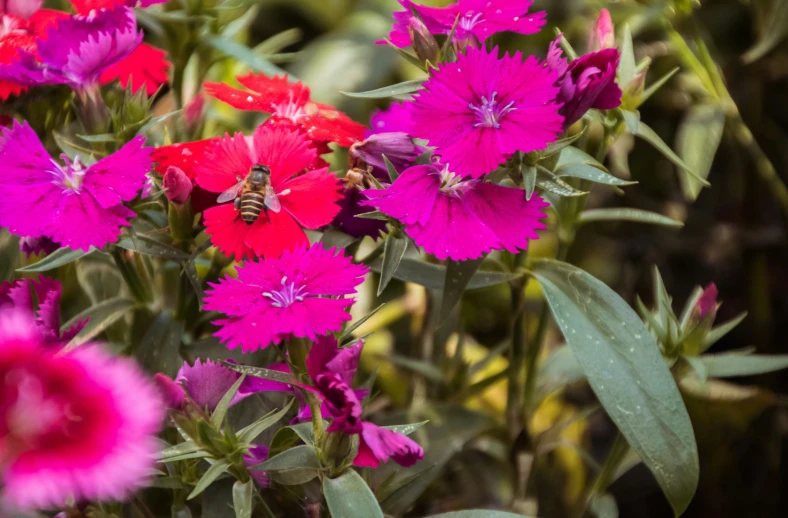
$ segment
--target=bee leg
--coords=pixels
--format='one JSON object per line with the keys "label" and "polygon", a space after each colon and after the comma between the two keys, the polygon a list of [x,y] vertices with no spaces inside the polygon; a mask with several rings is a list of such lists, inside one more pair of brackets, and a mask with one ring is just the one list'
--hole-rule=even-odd
{"label": "bee leg", "polygon": [[237,220],[242,217],[241,216],[241,211],[240,213],[241,205],[241,199],[242,198],[238,197],[234,199],[234,207],[237,212],[235,220]]}

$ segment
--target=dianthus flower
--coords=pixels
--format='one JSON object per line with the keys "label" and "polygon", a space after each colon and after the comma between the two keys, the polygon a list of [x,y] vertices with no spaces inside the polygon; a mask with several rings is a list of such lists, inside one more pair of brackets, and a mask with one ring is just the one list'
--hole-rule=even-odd
{"label": "dianthus flower", "polygon": [[[30,19],[22,15],[19,9],[11,9],[7,6],[6,13],[0,14],[0,65],[9,64],[16,60],[20,51],[35,53],[36,46],[37,32],[42,32],[40,27],[42,23],[40,15],[36,20]],[[0,78],[0,100],[6,100],[13,95],[18,95],[24,91],[26,87]]]}
{"label": "dianthus flower", "polygon": [[12,234],[28,237],[48,237],[60,245],[87,251],[92,246],[100,248],[118,238],[123,226],[129,226],[129,221],[135,214],[122,203],[134,199],[142,188],[151,165],[149,157],[150,149],[143,147],[144,137],[138,136],[115,153],[89,166],[85,166],[77,157],[72,163],[64,156],[64,166],[51,158],[35,133],[26,122],[22,124],[15,122],[13,128],[0,128],[0,226],[7,227]]}
{"label": "dianthus flower", "polygon": [[363,390],[353,390],[352,384],[364,343],[360,340],[351,346],[340,349],[336,340],[332,337],[323,337],[314,343],[306,359],[307,371],[314,384],[314,390],[322,401],[332,419],[327,431],[359,435],[360,440],[358,454],[354,461],[356,466],[376,467],[382,462],[386,462],[391,459],[403,466],[411,466],[423,457],[423,450],[418,444],[404,435],[362,420],[363,410],[361,400],[367,393]]}
{"label": "dianthus flower", "polygon": [[383,110],[376,109],[372,114],[370,118],[370,129],[367,130],[364,136],[366,138],[372,135],[379,133],[399,132],[410,133],[411,127],[411,122],[410,115],[406,106],[403,102],[392,102],[387,109]]}
{"label": "dianthus flower", "polygon": [[339,331],[343,323],[351,319],[346,310],[354,301],[343,296],[353,294],[368,270],[365,266],[352,264],[351,259],[333,249],[326,251],[320,243],[307,248],[299,247],[291,252],[286,252],[278,259],[271,259],[260,262],[247,262],[239,268],[237,278],[224,278],[207,290],[204,303],[207,310],[224,313],[228,317],[214,322],[220,329],[214,334],[231,348],[241,347],[244,352],[256,350],[281,341],[289,336],[313,339],[326,333]]}
{"label": "dianthus flower", "polygon": [[379,190],[370,189],[364,192],[370,200],[365,203],[404,223],[407,234],[427,252],[442,260],[449,258],[459,261],[477,258],[490,251],[504,249],[514,253],[527,248],[529,239],[539,239],[536,231],[547,228],[540,220],[546,217],[542,209],[549,205],[537,195],[526,201],[522,190],[476,180],[464,180],[450,172],[448,166],[439,169],[435,164],[410,167],[388,188]]}
{"label": "dianthus flower", "polygon": [[237,81],[248,90],[240,90],[221,83],[205,83],[205,92],[238,109],[266,112],[272,115],[265,124],[299,129],[304,132],[316,143],[321,154],[331,151],[324,145],[330,141],[346,147],[363,138],[365,126],[350,119],[347,115],[328,105],[311,101],[309,88],[300,82],[290,83],[287,76],[270,78],[262,74],[250,74],[237,77]]}
{"label": "dianthus flower", "polygon": [[140,7],[144,8],[156,4],[166,3],[169,0],[70,0],[75,9],[81,14],[89,13],[92,10],[105,9],[109,9],[120,6],[132,7]]}
{"label": "dianthus flower", "polygon": [[452,165],[453,171],[463,176],[478,178],[494,170],[518,150],[525,153],[546,148],[562,130],[562,118],[558,112],[560,105],[554,102],[559,89],[555,86],[558,76],[544,66],[534,57],[529,57],[524,63],[519,52],[499,58],[497,47],[489,53],[483,49],[469,48],[465,54],[460,54],[456,63],[443,63],[424,85],[424,89],[408,103],[411,119],[411,136],[426,139],[443,161]]}
{"label": "dianthus flower", "polygon": [[125,7],[95,11],[86,16],[79,15],[61,18],[57,23],[47,28],[45,37],[36,39],[36,51],[21,49],[17,51],[17,58],[11,63],[0,66],[0,78],[25,86],[57,84],[67,84],[79,92],[93,92],[97,87],[102,73],[129,56],[140,45],[143,35],[137,28],[136,18],[132,9]]}
{"label": "dianthus flower", "polygon": [[204,189],[196,184],[196,166],[203,161],[204,157],[210,150],[214,142],[220,142],[219,137],[197,141],[180,143],[155,148],[151,154],[151,159],[156,165],[154,170],[163,177],[171,167],[179,168],[192,182],[191,200],[194,213],[203,212],[207,209],[217,205],[217,194]]}
{"label": "dianthus flower", "polygon": [[619,51],[615,48],[608,48],[579,57],[570,63],[564,58],[559,44],[561,36],[550,45],[546,62],[547,67],[560,75],[557,84],[560,89],[558,101],[564,103],[560,111],[564,118],[564,128],[567,128],[580,119],[591,108],[606,110],[617,108],[621,104],[622,92],[615,80],[619,62]]}
{"label": "dianthus flower", "polygon": [[163,420],[163,408],[154,386],[131,360],[110,356],[95,345],[87,344],[64,354],[44,343],[36,325],[24,314],[14,311],[0,311],[0,427],[0,458],[3,468],[0,474],[0,515],[15,515],[15,511],[60,508],[75,500],[121,500],[144,485],[149,478],[159,446],[156,435]]}
{"label": "dianthus flower", "polygon": [[227,136],[214,143],[202,162],[196,168],[198,186],[215,193],[223,193],[245,178],[255,163],[269,167],[271,184],[279,199],[281,206],[280,212],[264,209],[252,224],[246,224],[232,202],[207,209],[204,213],[206,230],[215,245],[226,254],[234,256],[237,260],[254,256],[277,258],[284,252],[307,244],[308,240],[303,228],[316,229],[330,223],[339,210],[339,180],[325,168],[305,172],[314,162],[317,153],[306,136],[299,132],[285,128],[263,125],[255,131],[252,147],[240,132],[233,137]]}
{"label": "dianthus flower", "polygon": [[[432,7],[415,4],[410,0],[397,0],[406,10],[393,13],[394,23],[389,38],[394,45],[400,48],[409,47],[412,43],[408,29],[408,25],[413,9],[417,12],[430,32],[435,35],[449,35],[456,23],[454,42],[468,42],[472,43],[483,42],[489,37],[499,32],[509,31],[524,34],[536,34],[546,22],[546,13],[542,11],[531,14],[527,12],[534,0],[462,0],[444,7]],[[379,44],[387,42],[379,40]]]}
{"label": "dianthus flower", "polygon": [[48,254],[58,249],[59,248],[51,239],[44,237],[33,238],[27,237],[20,238],[20,250],[28,257],[40,254]]}
{"label": "dianthus flower", "polygon": [[77,321],[66,331],[61,333],[60,301],[62,290],[60,281],[41,276],[36,280],[27,278],[12,282],[8,281],[0,284],[0,311],[11,309],[26,313],[34,318],[44,342],[55,345],[68,343],[88,322],[88,318]]}

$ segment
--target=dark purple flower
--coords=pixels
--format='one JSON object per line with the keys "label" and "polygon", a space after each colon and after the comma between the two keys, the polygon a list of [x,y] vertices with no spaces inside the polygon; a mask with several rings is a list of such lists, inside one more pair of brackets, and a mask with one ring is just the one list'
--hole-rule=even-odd
{"label": "dark purple flower", "polygon": [[266,446],[260,445],[253,445],[244,456],[244,463],[253,479],[255,480],[260,487],[265,488],[270,485],[270,481],[265,471],[250,469],[256,466],[267,460],[269,455],[269,450]]}
{"label": "dark purple flower", "polygon": [[580,119],[590,109],[608,110],[616,108],[621,104],[622,92],[616,81],[616,74],[619,62],[619,51],[613,47],[582,56],[570,63],[564,58],[559,45],[560,37],[550,45],[546,62],[547,67],[558,73],[560,77],[556,84],[560,89],[557,101],[565,103],[560,112],[564,117],[564,128],[567,128]]}
{"label": "dark purple flower", "polygon": [[0,78],[25,86],[33,86],[53,84],[67,84],[79,91],[93,91],[97,86],[102,72],[129,56],[142,43],[143,33],[137,30],[136,18],[132,9],[125,7],[102,9],[85,16],[75,15],[60,21],[49,28],[46,37],[37,39],[37,53],[19,50],[17,60],[10,64],[0,66]]}
{"label": "dark purple flower", "polygon": [[20,250],[28,257],[40,254],[48,254],[58,249],[58,245],[50,239],[46,237],[38,237],[34,238],[30,237],[24,237],[20,239]]}

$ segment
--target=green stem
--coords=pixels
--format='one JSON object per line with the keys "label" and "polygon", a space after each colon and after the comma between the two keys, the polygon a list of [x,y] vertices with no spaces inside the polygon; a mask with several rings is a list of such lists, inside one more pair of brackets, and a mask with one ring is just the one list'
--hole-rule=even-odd
{"label": "green stem", "polygon": [[[538,355],[538,347],[530,347],[526,353],[527,337],[525,302],[525,291],[529,278],[525,276],[524,280],[514,283],[511,290],[512,308],[515,316],[510,347],[508,381],[507,408],[507,422],[511,437],[516,438],[526,425],[523,409],[523,398],[525,394],[525,383],[524,374],[526,366],[526,359],[528,355],[532,355],[531,349],[537,349]],[[525,265],[527,258],[527,251],[523,251],[514,258],[513,271],[517,271]]]}
{"label": "green stem", "polygon": [[126,259],[124,250],[118,247],[112,247],[111,252],[113,259],[133,296],[137,301],[147,305],[153,301],[153,295],[148,285],[146,285],[136,267]]}
{"label": "green stem", "polygon": [[626,455],[629,451],[630,447],[620,432],[618,432],[605,461],[605,463],[596,478],[593,485],[589,491],[585,503],[586,510],[597,495],[602,495],[612,481],[615,474]]}

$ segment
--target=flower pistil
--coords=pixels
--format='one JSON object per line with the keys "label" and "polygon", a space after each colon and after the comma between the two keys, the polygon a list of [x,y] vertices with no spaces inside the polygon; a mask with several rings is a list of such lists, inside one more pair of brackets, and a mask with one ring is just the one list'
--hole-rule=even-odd
{"label": "flower pistil", "polygon": [[500,122],[501,118],[506,114],[517,109],[514,105],[514,100],[501,108],[496,98],[498,92],[493,92],[489,99],[483,95],[481,99],[481,105],[477,106],[469,102],[469,109],[477,115],[479,122],[473,125],[474,128],[483,127],[489,127],[497,129],[501,127]]}

